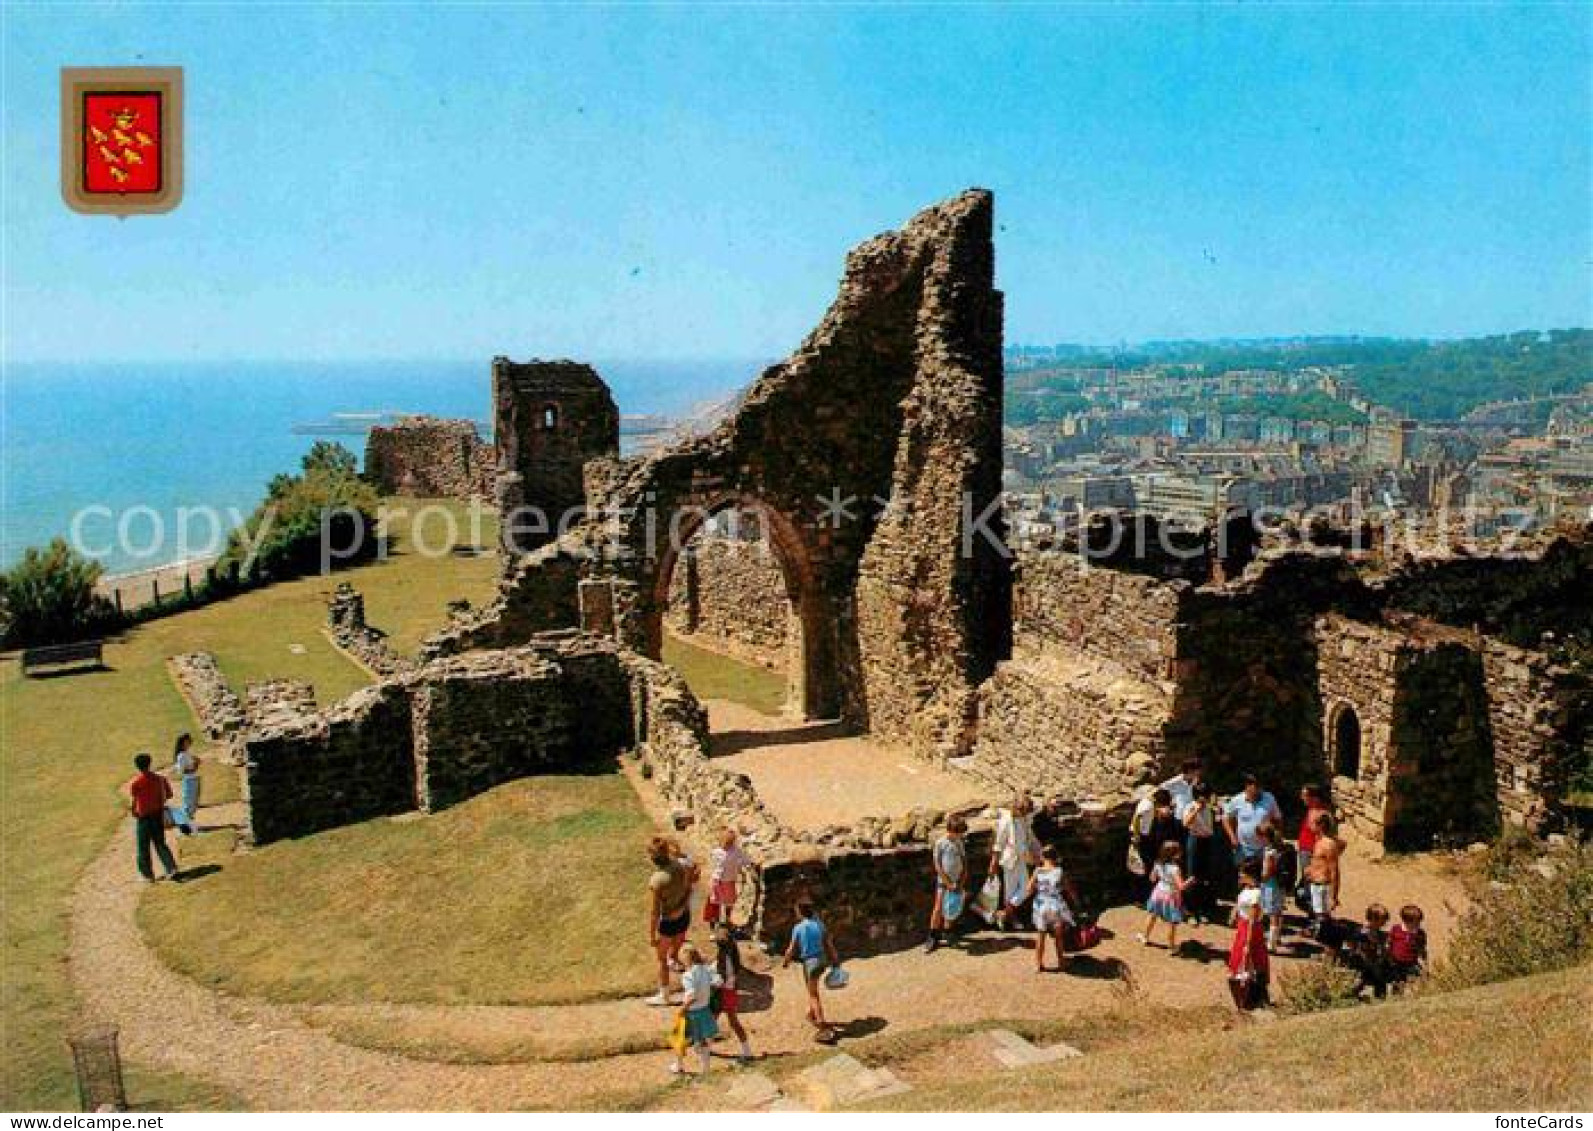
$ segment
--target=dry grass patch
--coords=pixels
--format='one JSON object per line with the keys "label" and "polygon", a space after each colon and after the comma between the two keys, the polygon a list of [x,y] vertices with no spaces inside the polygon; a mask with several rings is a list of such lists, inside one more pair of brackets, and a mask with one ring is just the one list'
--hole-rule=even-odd
{"label": "dry grass patch", "polygon": [[[1586,1110],[1593,1101],[1593,1064],[1585,1054],[1590,1036],[1590,969],[1582,967],[1454,993],[1408,998],[1270,1023],[1243,1023],[1232,1029],[1148,1036],[1023,1073],[982,1073],[924,1086],[884,1106],[900,1110],[1194,1110]],[[1323,1049],[1332,1049],[1330,1068],[1323,1068]]]}
{"label": "dry grass patch", "polygon": [[[205,984],[235,994],[299,1003],[398,1002],[541,1004],[595,1000],[644,992],[650,985],[648,955],[642,935],[646,841],[655,831],[626,779],[612,775],[539,777],[508,784],[438,814],[374,820],[234,856],[224,835],[211,834],[199,848],[220,871],[180,886],[156,886],[142,904],[140,920],[150,940],[168,964]],[[202,862],[197,852],[184,866]]]}

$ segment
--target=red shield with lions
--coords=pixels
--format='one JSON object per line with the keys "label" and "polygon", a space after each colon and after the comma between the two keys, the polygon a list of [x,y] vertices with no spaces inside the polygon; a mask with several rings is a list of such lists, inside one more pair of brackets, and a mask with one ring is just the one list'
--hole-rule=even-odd
{"label": "red shield with lions", "polygon": [[62,192],[67,205],[80,212],[120,215],[166,212],[175,207],[182,197],[182,71],[175,67],[62,68]]}
{"label": "red shield with lions", "polygon": [[104,92],[83,94],[83,183],[85,191],[92,193],[155,194],[162,189],[162,95],[157,92]]}

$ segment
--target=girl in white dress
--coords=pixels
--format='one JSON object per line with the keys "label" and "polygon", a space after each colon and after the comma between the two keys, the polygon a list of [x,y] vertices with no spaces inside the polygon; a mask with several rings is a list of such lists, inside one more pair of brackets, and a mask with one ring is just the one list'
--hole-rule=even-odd
{"label": "girl in white dress", "polygon": [[1063,970],[1067,959],[1064,943],[1064,930],[1076,924],[1066,899],[1064,874],[1059,862],[1059,854],[1055,846],[1048,846],[1041,852],[1041,864],[1031,875],[1024,893],[1026,898],[1032,897],[1032,916],[1036,932],[1035,952],[1037,972],[1045,972],[1046,940],[1048,936],[1054,940],[1058,960],[1057,971]]}

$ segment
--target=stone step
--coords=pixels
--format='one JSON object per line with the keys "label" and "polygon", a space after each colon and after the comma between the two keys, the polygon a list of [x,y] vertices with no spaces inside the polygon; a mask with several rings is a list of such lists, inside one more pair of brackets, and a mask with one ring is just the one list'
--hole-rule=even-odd
{"label": "stone step", "polygon": [[1036,1045],[1014,1032],[1003,1029],[993,1029],[984,1032],[992,1056],[1005,1068],[1011,1069],[1031,1066],[1082,1056],[1082,1052],[1071,1045],[1060,1043],[1042,1047]]}
{"label": "stone step", "polygon": [[748,1109],[767,1109],[784,1098],[776,1082],[763,1072],[740,1070],[727,1092],[727,1098],[738,1107]]}
{"label": "stone step", "polygon": [[826,1110],[869,1101],[909,1091],[912,1087],[885,1067],[871,1069],[850,1055],[842,1052],[798,1074],[792,1081],[792,1089],[816,1110]]}

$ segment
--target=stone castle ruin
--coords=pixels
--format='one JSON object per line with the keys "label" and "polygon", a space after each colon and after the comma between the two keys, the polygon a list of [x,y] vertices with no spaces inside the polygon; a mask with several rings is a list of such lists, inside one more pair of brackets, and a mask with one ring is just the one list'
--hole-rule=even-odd
{"label": "stone castle ruin", "polygon": [[392,424],[373,426],[368,433],[364,457],[364,474],[382,494],[425,498],[492,499],[496,477],[494,447],[481,439],[473,422],[420,415],[401,418]]}
{"label": "stone castle ruin", "polygon": [[[680,818],[707,828],[735,822],[760,866],[743,911],[771,941],[785,932],[800,893],[816,894],[846,946],[917,933],[928,913],[927,849],[942,812],[880,813],[845,826],[791,828],[760,799],[755,782],[711,757],[705,713],[677,673],[658,661],[664,628],[789,672],[789,713],[829,720],[931,763],[997,804],[1021,788],[1069,797],[1067,864],[1077,879],[1107,897],[1121,881],[1128,805],[1190,755],[1203,756],[1219,789],[1255,770],[1287,805],[1301,782],[1326,783],[1362,833],[1398,848],[1487,835],[1505,820],[1553,830],[1570,775],[1593,741],[1589,684],[1542,645],[1556,614],[1583,606],[1593,574],[1593,536],[1576,531],[1524,555],[1393,563],[1334,545],[1244,545],[1177,556],[1089,553],[1085,544],[1008,554],[1000,518],[1002,297],[994,286],[991,194],[971,190],[852,251],[835,303],[793,356],[760,375],[734,413],[707,434],[636,460],[618,458],[616,406],[598,374],[574,362],[493,362],[497,496],[505,522],[505,572],[493,604],[456,615],[413,662],[392,660],[350,593],[333,602],[333,636],[382,678],[328,709],[279,709],[264,723],[225,702],[257,844],[390,813],[440,808],[516,776],[598,765],[631,751]],[[202,663],[184,671],[197,703],[209,677]],[[555,516],[538,530],[525,511]]]}

